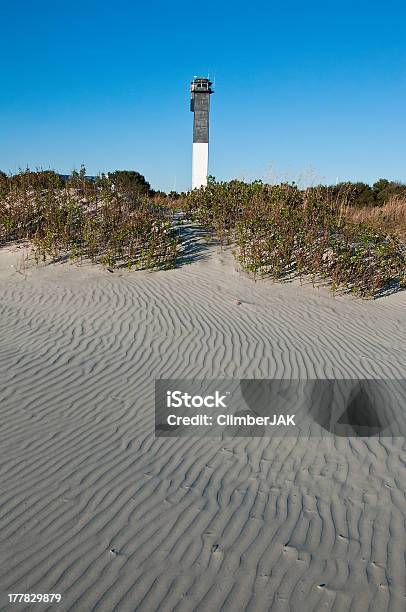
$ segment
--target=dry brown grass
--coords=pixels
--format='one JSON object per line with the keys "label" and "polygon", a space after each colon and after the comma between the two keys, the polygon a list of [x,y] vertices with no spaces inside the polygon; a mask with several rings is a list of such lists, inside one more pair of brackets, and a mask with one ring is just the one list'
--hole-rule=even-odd
{"label": "dry brown grass", "polygon": [[345,211],[348,219],[357,223],[366,223],[381,231],[389,232],[397,234],[402,240],[406,241],[406,197],[397,195],[391,197],[385,205],[378,207],[371,207],[357,208],[347,207]]}

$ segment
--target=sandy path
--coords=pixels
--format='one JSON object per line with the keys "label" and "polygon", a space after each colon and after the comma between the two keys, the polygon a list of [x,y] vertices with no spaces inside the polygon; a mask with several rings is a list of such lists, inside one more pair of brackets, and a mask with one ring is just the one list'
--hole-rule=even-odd
{"label": "sandy path", "polygon": [[193,261],[169,272],[110,273],[94,267],[50,266],[15,273],[10,252],[0,252],[0,571],[1,609],[16,609],[7,605],[6,592],[59,592],[64,604],[53,609],[117,611],[150,610],[351,611],[405,611],[405,521],[406,447],[404,439],[365,440],[325,437],[321,439],[153,439],[154,378],[163,377],[406,377],[406,292],[372,302],[332,296],[327,290],[292,284],[255,283],[236,271],[231,254],[193,241],[193,234],[187,250]]}

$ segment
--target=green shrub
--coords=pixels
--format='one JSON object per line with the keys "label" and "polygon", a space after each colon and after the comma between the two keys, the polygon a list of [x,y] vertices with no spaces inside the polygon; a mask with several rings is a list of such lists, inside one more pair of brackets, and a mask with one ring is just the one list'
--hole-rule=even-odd
{"label": "green shrub", "polygon": [[363,296],[372,296],[392,286],[406,287],[406,248],[397,237],[371,229],[367,224],[350,223],[344,213],[343,197],[325,188],[300,190],[296,185],[285,184],[274,186],[264,185],[258,182],[248,184],[238,181],[219,183],[210,181],[206,189],[193,190],[186,199],[186,209],[191,217],[216,232],[221,241],[236,243],[235,255],[244,269],[256,275],[268,275],[279,279],[299,275],[310,275],[315,279],[328,279],[334,290],[339,287],[356,292]]}
{"label": "green shrub", "polygon": [[10,183],[6,192],[0,199],[0,242],[25,239],[31,242],[37,262],[41,259],[67,257],[74,259],[83,258],[111,267],[120,266],[150,268],[166,268],[175,265],[178,242],[176,231],[173,227],[170,212],[156,202],[132,192],[118,191],[109,178],[105,177],[95,181],[86,180],[83,174],[75,173],[69,181],[59,184],[51,173],[46,178],[47,182],[32,180],[31,173],[22,173]]}

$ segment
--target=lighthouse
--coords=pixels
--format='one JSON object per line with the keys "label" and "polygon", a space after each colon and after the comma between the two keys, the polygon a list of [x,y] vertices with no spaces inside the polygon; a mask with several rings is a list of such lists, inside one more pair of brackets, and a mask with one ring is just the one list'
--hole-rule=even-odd
{"label": "lighthouse", "polygon": [[213,92],[212,87],[212,82],[207,78],[195,78],[191,82],[190,93],[191,91],[191,110],[194,114],[193,131],[192,173],[192,189],[199,188],[207,185],[208,167],[209,126],[209,118],[210,96]]}

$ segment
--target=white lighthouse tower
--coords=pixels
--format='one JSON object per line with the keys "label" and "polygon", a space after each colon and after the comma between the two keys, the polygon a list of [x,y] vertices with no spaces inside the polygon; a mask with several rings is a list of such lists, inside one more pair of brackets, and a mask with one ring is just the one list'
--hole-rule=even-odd
{"label": "white lighthouse tower", "polygon": [[208,166],[209,128],[209,118],[210,96],[213,92],[212,87],[212,82],[207,78],[194,78],[191,82],[191,110],[194,114],[193,135],[192,172],[192,189],[199,188],[207,185]]}

